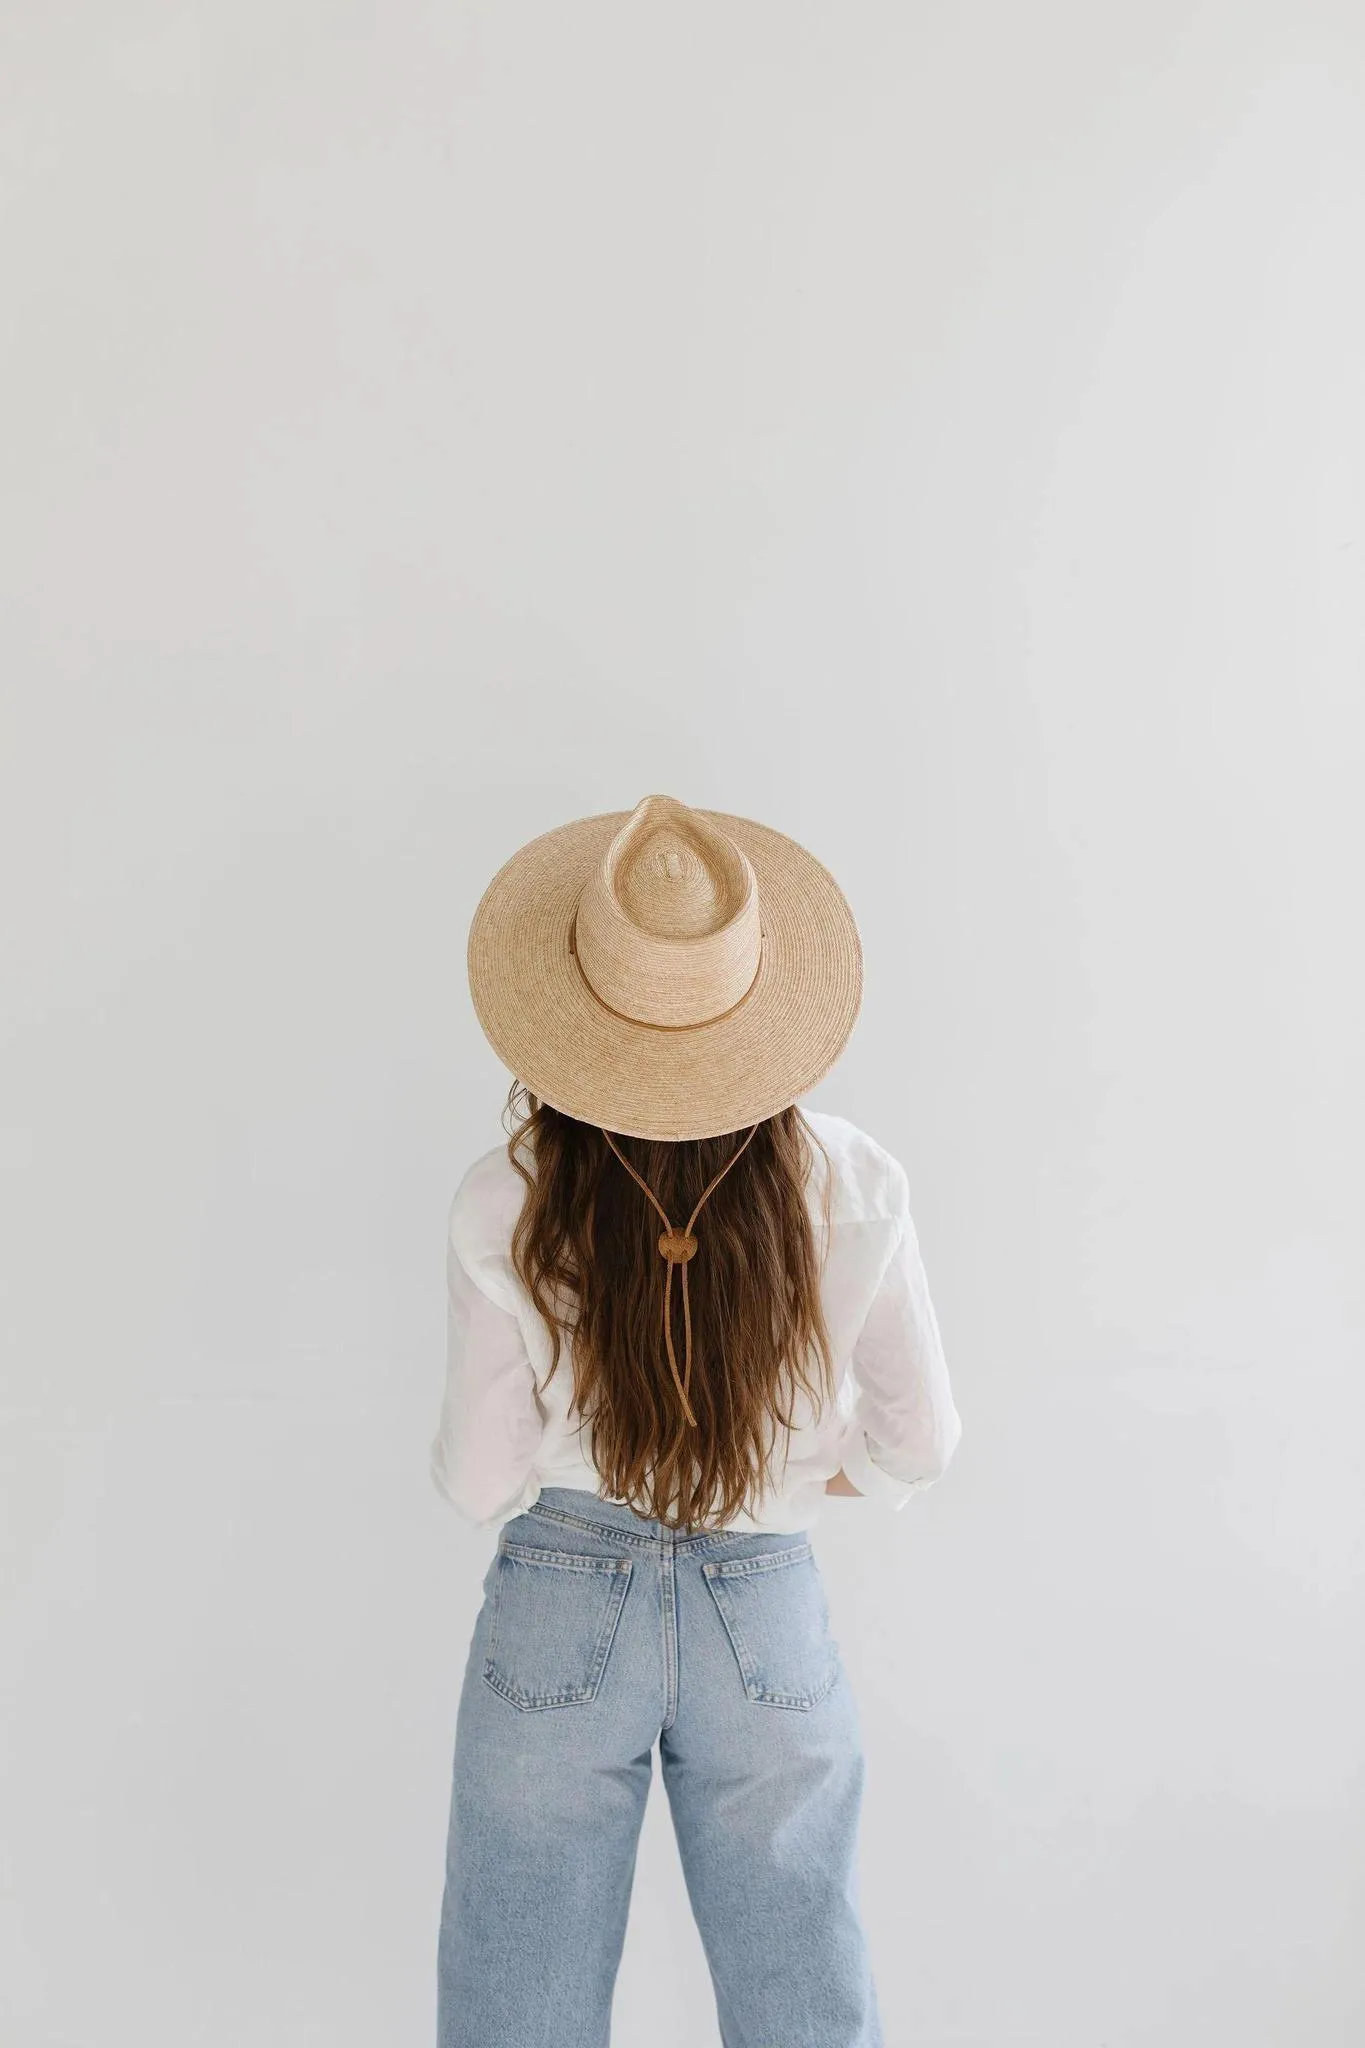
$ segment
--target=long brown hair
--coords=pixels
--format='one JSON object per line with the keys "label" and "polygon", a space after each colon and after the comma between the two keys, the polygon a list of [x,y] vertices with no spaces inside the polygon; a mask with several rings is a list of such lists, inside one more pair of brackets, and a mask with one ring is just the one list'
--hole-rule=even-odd
{"label": "long brown hair", "polygon": [[[686,1413],[668,1361],[662,1305],[665,1276],[658,1213],[611,1149],[601,1128],[566,1115],[535,1097],[518,1080],[510,1090],[506,1112],[516,1120],[506,1150],[527,1189],[511,1241],[511,1260],[552,1335],[551,1378],[569,1339],[577,1407],[604,1492],[675,1528],[722,1526],[780,1482],[781,1433],[799,1425],[793,1406],[805,1397],[816,1411],[835,1396],[833,1359],[819,1288],[823,1266],[804,1193],[821,1140],[794,1106],[760,1122],[738,1158],[745,1131],[702,1140],[650,1141],[611,1133],[617,1149],[643,1178],[680,1231],[713,1178],[732,1163],[706,1201],[694,1229],[700,1243],[688,1275],[692,1349]],[[826,1248],[832,1172],[825,1172],[822,1198]],[[670,1296],[675,1332],[681,1321],[679,1291]]]}

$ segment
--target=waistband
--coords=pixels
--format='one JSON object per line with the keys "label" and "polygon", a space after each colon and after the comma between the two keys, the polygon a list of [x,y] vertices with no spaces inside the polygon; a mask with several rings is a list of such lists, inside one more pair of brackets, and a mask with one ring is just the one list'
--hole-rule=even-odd
{"label": "waistband", "polygon": [[628,1503],[605,1499],[586,1489],[562,1486],[543,1486],[525,1513],[533,1517],[539,1512],[544,1519],[560,1518],[613,1532],[637,1543],[653,1543],[681,1550],[711,1548],[719,1544],[746,1546],[756,1551],[783,1550],[809,1543],[807,1531],[764,1532],[722,1527],[700,1527],[692,1531],[676,1529],[658,1519],[641,1515]]}

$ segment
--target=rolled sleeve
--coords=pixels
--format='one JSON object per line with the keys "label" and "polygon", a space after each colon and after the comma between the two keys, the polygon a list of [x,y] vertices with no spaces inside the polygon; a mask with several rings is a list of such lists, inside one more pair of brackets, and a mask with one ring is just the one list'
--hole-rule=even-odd
{"label": "rolled sleeve", "polygon": [[488,1277],[504,1298],[500,1300],[470,1272],[452,1231],[447,1246],[447,1338],[445,1384],[438,1431],[430,1447],[430,1474],[436,1488],[467,1522],[480,1527],[496,1524],[529,1506],[541,1490],[533,1468],[545,1424],[533,1370],[517,1315],[505,1304],[509,1292],[491,1273]]}
{"label": "rolled sleeve", "polygon": [[963,1426],[953,1399],[938,1324],[909,1206],[900,1209],[894,1245],[850,1361],[855,1403],[841,1448],[842,1469],[859,1492],[897,1511],[943,1475],[960,1441]]}

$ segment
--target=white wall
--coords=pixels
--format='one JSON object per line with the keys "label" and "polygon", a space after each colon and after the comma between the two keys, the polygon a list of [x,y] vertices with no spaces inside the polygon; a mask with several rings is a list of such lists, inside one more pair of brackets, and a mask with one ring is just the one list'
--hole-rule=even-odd
{"label": "white wall", "polygon": [[[495,1141],[506,1082],[467,1004],[463,938],[484,881],[524,838],[660,789],[790,830],[840,874],[866,934],[867,1005],[845,1060],[812,1100],[870,1125],[905,1159],[966,1430],[950,1479],[897,1519],[831,1501],[820,1548],[869,1746],[864,1886],[892,2048],[1344,2048],[1365,2036],[1362,1547],[1361,663],[1365,637],[1365,16],[1347,0],[910,5],[407,3],[7,7],[0,70],[5,1193],[0,2038],[17,2048],[362,2048],[427,2041],[454,1703],[491,1537],[461,1530],[425,1475],[442,1371],[445,1206],[468,1157]],[[621,2048],[706,2048],[713,2007],[656,1780],[616,2008]]]}

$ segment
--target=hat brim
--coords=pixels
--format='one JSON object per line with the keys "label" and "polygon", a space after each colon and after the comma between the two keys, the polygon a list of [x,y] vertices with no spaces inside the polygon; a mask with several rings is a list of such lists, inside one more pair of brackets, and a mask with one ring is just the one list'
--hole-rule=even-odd
{"label": "hat brim", "polygon": [[830,872],[795,840],[757,822],[712,810],[701,814],[738,843],[754,867],[759,897],[763,949],[758,974],[744,998],[723,1016],[697,1026],[663,1027],[631,1021],[605,1006],[588,986],[572,948],[573,916],[581,888],[631,813],[598,814],[551,830],[519,849],[489,882],[471,922],[467,953],[470,990],[481,1028],[503,1062],[533,1095],[565,1113],[623,1135],[668,1140],[711,1137],[739,1129],[787,1108],[828,1073],[850,1036],[861,1005],[863,966],[860,937],[850,907]]}

